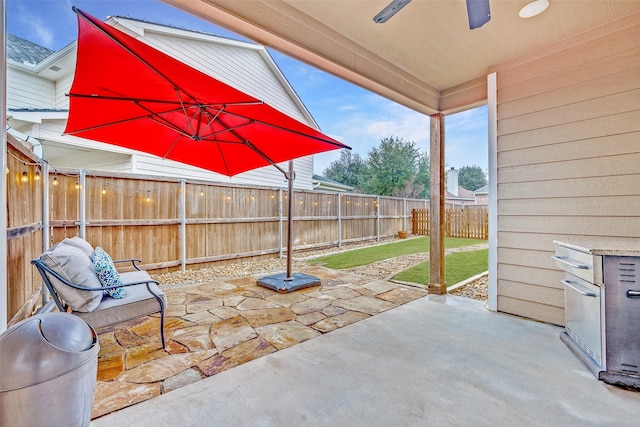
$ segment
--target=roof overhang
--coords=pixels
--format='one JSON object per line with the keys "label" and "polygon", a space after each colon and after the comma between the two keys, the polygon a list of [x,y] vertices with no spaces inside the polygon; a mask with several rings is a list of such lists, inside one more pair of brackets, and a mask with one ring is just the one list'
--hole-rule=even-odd
{"label": "roof overhang", "polygon": [[616,0],[580,1],[552,0],[549,9],[535,18],[521,19],[517,13],[531,0],[491,0],[491,21],[481,28],[469,30],[464,0],[415,1],[410,3],[385,24],[375,24],[373,18],[390,0],[355,1],[351,0],[316,1],[285,0],[268,2],[228,0],[162,0],[177,7],[358,85],[425,114],[452,113],[486,103],[486,76],[492,67],[583,32],[640,11],[640,2]]}

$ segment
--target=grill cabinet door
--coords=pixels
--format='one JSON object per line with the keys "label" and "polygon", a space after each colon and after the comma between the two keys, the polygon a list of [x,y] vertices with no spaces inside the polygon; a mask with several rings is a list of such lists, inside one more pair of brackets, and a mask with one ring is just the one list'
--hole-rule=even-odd
{"label": "grill cabinet door", "polygon": [[602,366],[601,309],[601,287],[588,282],[577,277],[569,273],[565,273],[565,277],[563,281],[565,292],[565,330],[575,343],[579,345],[598,365]]}
{"label": "grill cabinet door", "polygon": [[630,375],[640,375],[640,257],[621,257],[607,256],[604,260],[605,304],[606,350],[607,371]]}

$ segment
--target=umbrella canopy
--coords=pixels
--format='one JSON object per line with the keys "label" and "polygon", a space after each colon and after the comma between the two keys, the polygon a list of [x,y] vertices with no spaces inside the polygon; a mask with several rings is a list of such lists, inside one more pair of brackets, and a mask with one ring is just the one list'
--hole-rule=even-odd
{"label": "umbrella canopy", "polygon": [[274,165],[287,175],[276,163],[331,150],[349,147],[275,109],[262,101],[213,78],[100,21],[75,7],[78,18],[79,31],[76,70],[70,93],[70,111],[65,133],[140,151],[230,176],[268,165]]}

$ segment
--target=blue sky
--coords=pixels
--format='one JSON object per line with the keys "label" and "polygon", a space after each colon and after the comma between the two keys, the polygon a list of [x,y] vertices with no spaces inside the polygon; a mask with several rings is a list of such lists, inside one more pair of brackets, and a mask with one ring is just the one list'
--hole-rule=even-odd
{"label": "blue sky", "polygon": [[[429,152],[429,117],[423,115],[347,82],[269,49],[271,55],[315,119],[324,133],[337,139],[352,147],[353,152],[365,158],[370,149],[379,145],[381,139],[392,136],[415,142],[420,150]],[[243,38],[219,27],[155,0],[6,0],[7,22],[7,32],[57,51],[77,39],[77,19],[71,8],[75,6],[102,20],[111,15],[125,16],[191,30],[197,30],[237,39]],[[445,117],[445,161],[447,166],[458,168],[475,165],[487,170],[487,110],[486,106]],[[316,155],[314,162],[315,173],[321,173],[331,162],[339,157],[339,151]]]}

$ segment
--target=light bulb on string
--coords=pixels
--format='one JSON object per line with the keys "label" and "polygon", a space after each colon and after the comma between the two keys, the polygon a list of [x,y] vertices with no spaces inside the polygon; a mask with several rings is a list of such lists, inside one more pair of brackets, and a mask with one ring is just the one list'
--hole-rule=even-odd
{"label": "light bulb on string", "polygon": [[147,190],[147,202],[150,202],[151,200],[150,194],[150,190]]}
{"label": "light bulb on string", "polygon": [[28,177],[28,173],[25,162],[24,164],[23,162],[24,168],[21,178],[21,182],[28,182],[29,178]]}
{"label": "light bulb on string", "polygon": [[103,186],[102,193],[103,195],[106,194],[107,190],[106,191],[106,186],[107,185]]}
{"label": "light bulb on string", "polygon": [[54,176],[53,181],[53,185],[55,186],[59,185],[58,184],[57,172]]}
{"label": "light bulb on string", "polygon": [[80,185],[78,180],[76,180],[75,185],[75,189],[80,189]]}
{"label": "light bulb on string", "polygon": [[41,180],[40,179],[40,173],[39,169],[36,169],[34,176],[34,180],[37,181]]}

